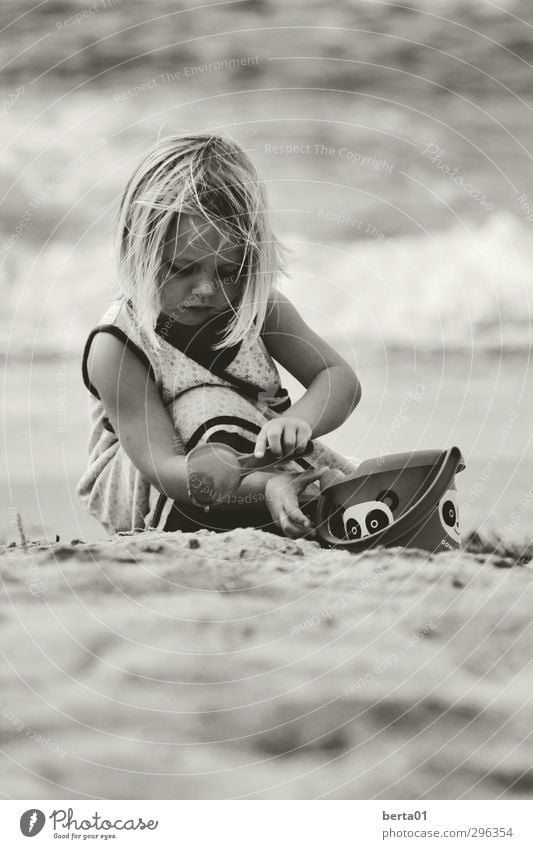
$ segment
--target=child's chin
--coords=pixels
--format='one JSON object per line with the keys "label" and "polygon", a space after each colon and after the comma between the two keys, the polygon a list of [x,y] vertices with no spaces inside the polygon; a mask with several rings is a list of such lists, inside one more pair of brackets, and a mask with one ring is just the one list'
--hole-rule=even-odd
{"label": "child's chin", "polygon": [[201,324],[209,318],[211,314],[209,310],[182,309],[176,308],[171,312],[176,322],[187,325],[194,325]]}
{"label": "child's chin", "polygon": [[193,325],[200,324],[204,322],[214,315],[210,310],[199,310],[189,309],[183,311],[179,319],[180,323]]}

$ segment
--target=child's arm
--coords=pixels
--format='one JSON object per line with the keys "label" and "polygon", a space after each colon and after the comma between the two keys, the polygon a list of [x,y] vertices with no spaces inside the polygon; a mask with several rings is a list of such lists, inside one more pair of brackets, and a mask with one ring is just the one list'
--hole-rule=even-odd
{"label": "child's arm", "polygon": [[[108,333],[99,333],[95,337],[91,346],[87,364],[90,381],[98,392],[112,426],[125,452],[142,475],[158,490],[174,500],[191,505],[188,493],[185,457],[176,455],[174,425],[161,400],[155,384],[146,367],[120,340]],[[264,502],[265,485],[272,473],[257,473],[244,480],[236,495],[254,495],[245,509],[261,507]],[[219,506],[224,509],[236,509],[234,504],[221,502]]]}
{"label": "child's arm", "polygon": [[361,386],[355,372],[341,356],[305,323],[295,308],[286,297],[276,291],[272,297],[264,328],[264,341],[270,353],[278,363],[289,371],[307,390],[303,396],[284,413],[265,425],[258,436],[256,444],[256,456],[261,456],[268,446],[278,456],[292,451],[298,446],[304,446],[309,438],[320,436],[333,430],[342,424],[359,403],[361,396]]}
{"label": "child's arm", "polygon": [[174,446],[175,433],[172,422],[162,403],[155,384],[146,367],[120,340],[108,333],[98,333],[92,343],[87,363],[90,380],[97,390],[108,417],[125,452],[142,475],[161,492],[177,501],[188,502],[185,458],[177,455]]}

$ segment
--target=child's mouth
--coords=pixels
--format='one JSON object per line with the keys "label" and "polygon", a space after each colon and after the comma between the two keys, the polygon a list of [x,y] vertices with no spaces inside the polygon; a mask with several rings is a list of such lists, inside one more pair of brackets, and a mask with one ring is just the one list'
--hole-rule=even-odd
{"label": "child's mouth", "polygon": [[196,312],[206,313],[219,314],[220,311],[216,310],[215,309],[210,307],[195,306],[191,306],[187,308],[192,311],[198,311]]}

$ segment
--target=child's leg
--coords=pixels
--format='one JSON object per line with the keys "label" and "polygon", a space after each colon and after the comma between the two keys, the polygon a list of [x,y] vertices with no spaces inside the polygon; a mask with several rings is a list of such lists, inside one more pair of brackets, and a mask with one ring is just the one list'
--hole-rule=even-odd
{"label": "child's leg", "polygon": [[[163,528],[164,531],[176,531],[191,532],[204,529],[220,532],[236,528],[249,527],[261,530],[281,536],[285,536],[281,530],[275,525],[266,506],[262,510],[256,507],[252,510],[243,509],[238,505],[232,510],[213,507],[207,512],[202,508],[191,505],[178,504],[174,502]],[[314,497],[301,503],[302,512],[309,518],[314,526],[318,498]]]}
{"label": "child's leg", "polygon": [[78,483],[76,489],[76,493],[89,513],[95,517],[109,533],[138,531],[145,529],[145,518],[150,511],[150,502],[156,493],[155,489],[140,473],[122,447],[117,441],[110,441],[109,445],[91,464]]}
{"label": "child's leg", "polygon": [[270,515],[266,509],[244,510],[237,505],[235,509],[229,509],[211,508],[207,513],[204,509],[191,505],[185,505],[174,502],[164,524],[163,531],[177,531],[190,532],[205,529],[217,532],[222,532],[237,528],[250,527],[260,529],[270,533],[283,534],[273,523]]}

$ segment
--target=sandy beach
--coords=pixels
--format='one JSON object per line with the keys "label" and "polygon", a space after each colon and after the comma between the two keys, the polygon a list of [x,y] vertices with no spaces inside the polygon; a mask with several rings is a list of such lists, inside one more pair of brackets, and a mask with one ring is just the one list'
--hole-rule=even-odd
{"label": "sandy beach", "polygon": [[[157,0],[155,9],[140,0],[83,5],[4,0],[4,68],[0,105],[7,143],[0,163],[3,202],[0,217],[0,362],[3,421],[0,450],[0,796],[9,799],[531,799],[533,788],[530,685],[533,535],[532,364],[533,171],[531,167],[533,16],[528,0],[471,3],[461,0],[319,4],[273,1],[203,5]],[[268,188],[274,229],[289,250],[282,289],[309,324],[339,350],[359,374],[364,396],[354,415],[324,441],[354,461],[398,452],[459,446],[467,464],[456,483],[465,550],[433,556],[411,550],[378,550],[357,556],[244,528],[222,534],[147,533],[109,538],[73,495],[87,462],[90,399],[80,377],[83,343],[118,291],[113,238],[119,198],[140,156],[162,135],[207,130],[228,135],[244,146]],[[281,374],[294,401],[303,390]]]}
{"label": "sandy beach", "polygon": [[0,567],[5,592],[0,611],[1,639],[5,654],[0,681],[2,760],[0,791],[5,798],[244,798],[261,799],[346,798],[473,799],[530,797],[533,785],[529,698],[525,682],[533,650],[531,622],[533,564],[526,558],[479,550],[427,556],[421,552],[390,549],[359,555],[322,549],[310,541],[292,541],[259,531],[240,529],[222,534],[144,533],[88,544],[33,544],[2,549]]}

